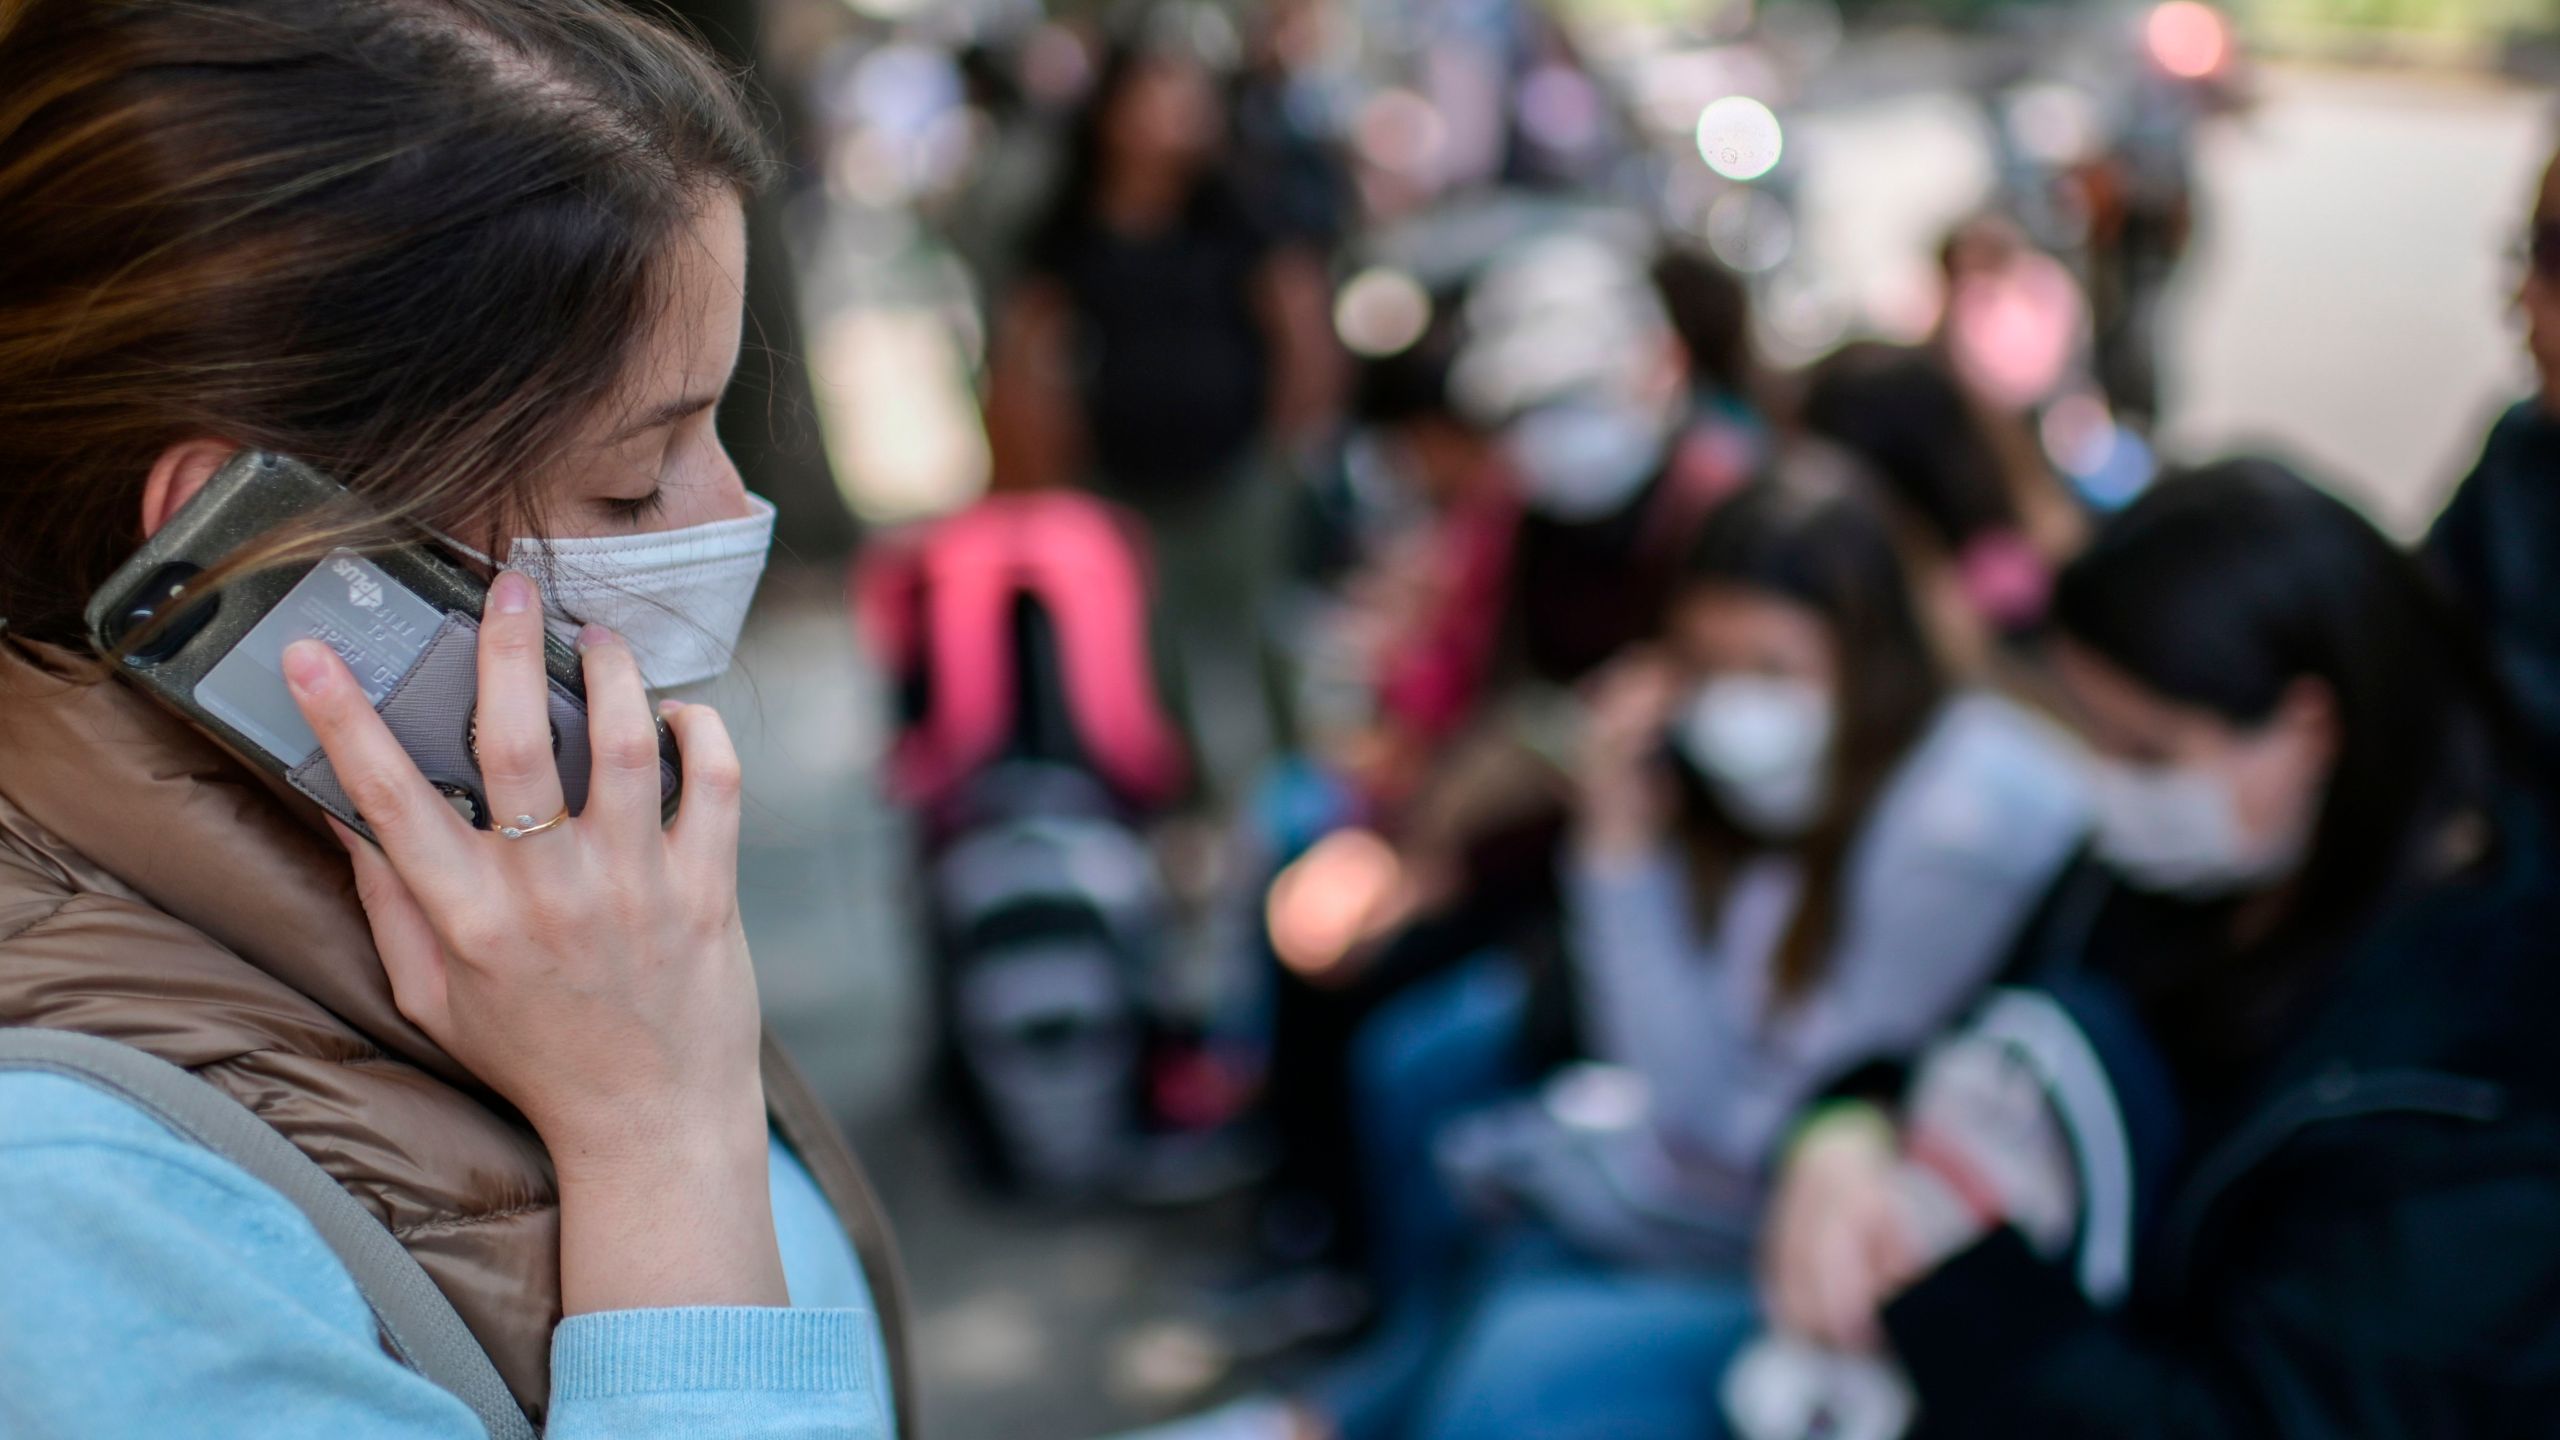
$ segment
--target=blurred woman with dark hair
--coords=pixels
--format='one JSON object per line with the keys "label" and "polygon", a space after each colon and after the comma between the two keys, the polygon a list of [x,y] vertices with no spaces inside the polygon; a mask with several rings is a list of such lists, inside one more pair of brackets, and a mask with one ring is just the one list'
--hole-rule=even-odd
{"label": "blurred woman with dark hair", "polygon": [[1942,628],[1968,629],[1992,637],[2029,630],[2042,618],[2056,564],[2079,539],[2080,521],[2042,466],[2031,439],[2008,429],[1970,396],[1945,359],[1928,349],[1863,342],[1843,347],[1815,365],[1806,380],[1799,419],[1807,430],[1857,455],[1874,469],[1939,564],[1923,577],[1923,593],[1935,597],[1937,575],[1944,575],[1955,605],[1932,617]]}
{"label": "blurred woman with dark hair", "polygon": [[2021,953],[2049,982],[1996,1000],[1969,1034],[1926,1070],[1898,1135],[1853,1102],[1809,1128],[1792,1152],[1773,1215],[1767,1300],[1782,1327],[1847,1350],[1887,1345],[1914,1387],[1930,1435],[2476,1435],[2537,1433],[2560,1403],[2560,1071],[2546,1033],[2560,990],[2550,828],[2483,659],[2406,557],[2346,506],[2277,464],[2244,459],[2163,482],[2109,525],[2056,589],[2059,676],[2101,760],[2092,863],[2059,885]]}
{"label": "blurred woman with dark hair", "polygon": [[[1519,1434],[1682,1434],[1709,1423],[1711,1395],[1696,1380],[1741,1336],[1748,1308],[1734,1281],[1752,1250],[1767,1167],[1796,1111],[1833,1075],[1867,1061],[1905,1057],[1972,999],[2083,835],[2078,759],[2059,733],[2001,697],[1951,687],[1914,618],[1895,537],[1852,465],[1831,453],[1803,452],[1717,509],[1687,562],[1656,645],[1601,675],[1589,700],[1564,892],[1574,980],[1593,1064],[1569,1066],[1518,1100],[1525,984],[1509,962],[1490,957],[1404,993],[1372,1019],[1354,1050],[1353,1081],[1385,1310],[1377,1335],[1295,1410],[1272,1405],[1247,1417],[1273,1435],[1316,1420],[1350,1438]],[[1513,1301],[1533,1296],[1558,1323],[1523,1324]],[[1485,1226],[1479,1215],[1524,1216],[1532,1223]],[[1521,1380],[1488,1400],[1488,1375]]]}
{"label": "blurred woman with dark hair", "polygon": [[1836,1067],[1918,1043],[1985,979],[2029,905],[2079,841],[2083,816],[2072,755],[2057,733],[1994,694],[1955,689],[1921,633],[1895,541],[1853,469],[1799,454],[1789,480],[1748,490],[1709,522],[1673,605],[1659,652],[1624,663],[1594,693],[1567,894],[1576,961],[1601,1054],[1644,1074],[1669,1126],[1698,1154],[1737,1177],[1751,1176],[1798,1101]]}
{"label": "blurred woman with dark hair", "polygon": [[1289,466],[1333,437],[1346,371],[1333,338],[1323,256],[1283,238],[1247,205],[1228,169],[1226,101],[1208,64],[1159,24],[1111,50],[1068,138],[1064,171],[1046,216],[1033,229],[1021,278],[999,312],[991,345],[987,415],[998,487],[1082,484],[1134,510],[1151,531],[1168,629],[1213,778],[1231,785],[1273,744],[1274,702],[1264,688],[1264,598],[1282,560]]}
{"label": "blurred woman with dark hair", "polygon": [[[886,1436],[912,1427],[895,1268],[861,1173],[817,1098],[765,1040],[738,900],[739,760],[716,713],[661,697],[723,669],[763,567],[775,510],[745,490],[713,419],[739,359],[750,199],[772,166],[745,96],[708,54],[615,0],[0,0],[0,1049],[0,1432],[135,1440],[181,1434],[448,1440],[493,1436]],[[336,824],[296,785],[130,683],[137,657],[95,643],[82,609],[148,538],[205,521],[188,509],[217,477],[272,513],[277,472],[243,454],[291,457],[343,484],[362,504],[269,528],[187,583],[190,604],[256,614],[252,575],[307,573],[440,534],[489,586],[477,616],[447,615],[433,643],[363,575],[343,594],[380,622],[330,621],[303,586],[259,623],[311,630],[251,662],[246,638],[224,660],[276,724],[303,723],[367,833]],[[452,641],[461,650],[479,825],[427,779],[373,705],[379,672]],[[547,630],[577,638],[588,734],[563,754],[544,658]],[[660,724],[677,737],[684,785],[671,822],[661,802]]]}

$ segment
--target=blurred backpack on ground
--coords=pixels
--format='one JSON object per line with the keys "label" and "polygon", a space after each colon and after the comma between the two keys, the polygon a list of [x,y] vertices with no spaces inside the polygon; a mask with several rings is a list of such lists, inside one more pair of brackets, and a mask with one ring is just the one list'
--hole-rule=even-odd
{"label": "blurred backpack on ground", "polygon": [[1107,504],[1078,493],[992,495],[960,513],[875,543],[856,566],[851,593],[858,627],[899,690],[900,726],[887,771],[890,790],[918,813],[924,831],[922,884],[936,939],[945,1072],[980,1157],[998,1180],[1035,1195],[1082,1197],[1114,1188],[1135,1162],[1150,1121],[1147,1073],[1158,1028],[1151,999],[1170,924],[1164,887],[1141,824],[1182,796],[1190,774],[1185,745],[1158,692],[1150,649],[1147,568],[1130,526]]}
{"label": "blurred backpack on ground", "polygon": [[949,805],[963,787],[1001,759],[1053,764],[1087,773],[1133,814],[1153,813],[1177,800],[1190,778],[1186,747],[1158,689],[1150,645],[1149,578],[1133,522],[1107,503],[1074,491],[987,496],[960,513],[873,543],[855,569],[852,596],[857,627],[900,688],[901,728],[890,762],[889,781],[896,798],[931,815]]}

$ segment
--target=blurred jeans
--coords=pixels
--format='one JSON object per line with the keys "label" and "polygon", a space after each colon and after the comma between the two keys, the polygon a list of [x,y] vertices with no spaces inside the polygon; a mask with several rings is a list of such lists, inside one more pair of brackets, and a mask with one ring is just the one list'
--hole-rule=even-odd
{"label": "blurred jeans", "polygon": [[1357,1033],[1350,1054],[1352,1111],[1371,1228],[1374,1278],[1389,1309],[1446,1286],[1464,1257],[1473,1227],[1434,1161],[1434,1141],[1444,1126],[1466,1112],[1502,1099],[1530,1082],[1518,1055],[1529,995],[1528,979],[1509,957],[1495,952],[1461,964],[1449,973],[1415,986],[1381,1007]]}
{"label": "blurred jeans", "polygon": [[1408,1433],[1416,1440],[1470,1440],[1495,1435],[1510,1440],[1719,1440],[1726,1432],[1717,1394],[1730,1360],[1761,1327],[1748,1283],[1695,1277],[1655,1277],[1569,1270],[1510,1274],[1494,1283],[1452,1351]]}
{"label": "blurred jeans", "polygon": [[1498,1435],[1510,1440],[1699,1440],[1722,1433],[1715,1388],[1729,1358],[1757,1328],[1750,1288],[1740,1279],[1614,1273],[1579,1255],[1533,1224],[1488,1227],[1461,1210],[1432,1162],[1433,1139],[1448,1120],[1526,1084],[1517,1056],[1529,985],[1517,965],[1495,954],[1410,989],[1377,1012],[1354,1045],[1352,1083],[1383,1307],[1380,1324],[1360,1347],[1326,1370],[1305,1397],[1330,1416],[1346,1440],[1451,1440]]}

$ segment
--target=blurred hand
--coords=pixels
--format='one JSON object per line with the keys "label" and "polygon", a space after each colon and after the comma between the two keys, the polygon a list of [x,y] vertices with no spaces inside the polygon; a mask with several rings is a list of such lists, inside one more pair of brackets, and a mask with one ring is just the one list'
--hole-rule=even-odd
{"label": "blurred hand", "polygon": [[1414,913],[1418,895],[1402,855],[1369,829],[1351,828],[1333,832],[1314,843],[1275,877],[1264,899],[1266,932],[1276,955],[1291,972],[1314,985],[1340,985],[1357,978],[1373,944],[1398,928]]}
{"label": "blurred hand", "polygon": [[1658,844],[1671,819],[1675,797],[1660,760],[1665,733],[1683,691],[1678,674],[1665,657],[1641,648],[1606,666],[1587,689],[1587,707],[1576,776],[1579,795],[1578,832],[1582,847],[1588,854],[1618,856],[1646,853]]}
{"label": "blurred hand", "polygon": [[[670,710],[686,776],[679,816],[662,830],[657,731],[632,653],[613,635],[591,626],[582,637],[593,763],[585,811],[554,828],[513,840],[473,829],[452,810],[402,750],[337,657],[319,642],[297,642],[283,657],[289,686],[380,847],[340,828],[396,1003],[423,1031],[524,1114],[554,1158],[563,1197],[563,1296],[570,1312],[644,1304],[783,1303],[767,1189],[757,996],[735,898],[740,765],[718,716],[699,705]],[[548,820],[565,808],[547,717],[541,605],[529,580],[508,572],[493,583],[480,635],[476,742],[493,815]]]}
{"label": "blurred hand", "polygon": [[1920,1272],[1905,1220],[1897,1150],[1891,1125],[1875,1112],[1859,1110],[1817,1121],[1789,1153],[1772,1203],[1763,1241],[1762,1296],[1774,1321],[1783,1330],[1844,1351],[1872,1351],[1882,1348],[1877,1316],[1884,1303]]}

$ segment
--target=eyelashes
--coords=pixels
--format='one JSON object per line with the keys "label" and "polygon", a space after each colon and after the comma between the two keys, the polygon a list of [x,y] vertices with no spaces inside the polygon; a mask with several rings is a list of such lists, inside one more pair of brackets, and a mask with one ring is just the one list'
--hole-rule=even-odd
{"label": "eyelashes", "polygon": [[662,483],[643,496],[632,498],[607,497],[601,502],[608,512],[618,520],[634,522],[652,517],[662,509],[665,503],[665,489]]}
{"label": "eyelashes", "polygon": [[636,497],[600,497],[601,506],[617,521],[629,524],[648,520],[660,514],[668,503],[670,483],[686,483],[672,479],[694,456],[685,432],[698,425],[709,432],[710,443],[716,451],[719,445],[716,430],[710,430],[710,412],[706,410],[698,416],[686,418],[672,427],[657,457],[654,473],[656,481],[647,494]]}

